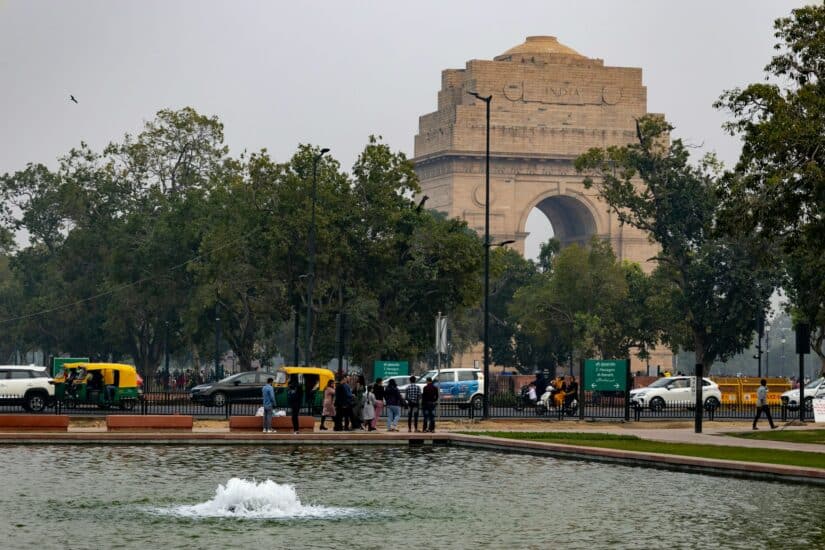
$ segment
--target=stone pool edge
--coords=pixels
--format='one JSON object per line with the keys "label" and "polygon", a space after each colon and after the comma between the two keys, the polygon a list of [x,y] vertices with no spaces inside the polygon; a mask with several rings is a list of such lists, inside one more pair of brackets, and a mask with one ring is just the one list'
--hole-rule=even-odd
{"label": "stone pool edge", "polygon": [[0,445],[226,445],[272,445],[277,446],[308,445],[453,445],[470,448],[541,455],[576,460],[584,460],[666,470],[759,480],[825,486],[825,469],[736,461],[730,461],[675,455],[620,450],[445,432],[434,434],[415,433],[381,434],[355,433],[318,433],[265,435],[258,433],[192,432],[182,431],[161,433],[155,432],[8,432],[0,434]]}

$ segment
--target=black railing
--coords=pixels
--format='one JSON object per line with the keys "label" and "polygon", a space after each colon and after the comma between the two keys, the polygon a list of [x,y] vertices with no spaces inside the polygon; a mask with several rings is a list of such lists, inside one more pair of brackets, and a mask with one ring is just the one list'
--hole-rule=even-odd
{"label": "black railing", "polygon": [[[624,396],[586,393],[584,403],[579,403],[577,399],[565,402],[552,400],[537,403],[526,401],[508,390],[491,395],[489,411],[492,418],[503,419],[513,418],[559,420],[591,419],[602,420],[623,420],[628,410],[630,421],[663,420],[691,420],[694,416],[694,402],[670,403],[652,408],[635,406],[632,402],[626,408]],[[43,414],[65,414],[73,416],[103,416],[113,414],[139,414],[146,415],[181,414],[206,419],[227,419],[233,415],[255,415],[261,405],[260,398],[230,399],[222,406],[193,401],[188,391],[157,391],[143,394],[134,404],[104,406],[94,403],[84,403],[50,400],[43,411],[31,411],[25,408],[26,400],[18,396],[0,396],[0,414],[34,413]],[[441,400],[436,411],[439,417],[447,419],[465,419],[482,418],[482,409],[480,400],[469,402],[465,400]],[[737,404],[723,403],[713,407],[705,406],[703,413],[706,420],[751,420],[755,415],[755,406],[749,403]],[[799,420],[799,409],[773,403],[770,408],[774,420],[783,422]],[[318,408],[305,405],[301,407],[301,414],[319,416]],[[813,411],[805,409],[805,421],[813,421]],[[405,420],[407,412],[405,408],[401,413]],[[386,416],[386,408],[382,416]]]}

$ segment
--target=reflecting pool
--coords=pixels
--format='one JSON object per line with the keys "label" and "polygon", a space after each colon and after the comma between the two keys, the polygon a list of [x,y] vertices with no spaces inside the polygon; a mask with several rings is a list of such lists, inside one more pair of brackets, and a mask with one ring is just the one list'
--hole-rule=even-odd
{"label": "reflecting pool", "polygon": [[0,451],[4,471],[0,507],[0,545],[4,548],[253,548],[544,548],[553,543],[559,548],[820,548],[825,547],[825,489],[467,449],[452,447],[408,447],[119,446],[3,446]]}

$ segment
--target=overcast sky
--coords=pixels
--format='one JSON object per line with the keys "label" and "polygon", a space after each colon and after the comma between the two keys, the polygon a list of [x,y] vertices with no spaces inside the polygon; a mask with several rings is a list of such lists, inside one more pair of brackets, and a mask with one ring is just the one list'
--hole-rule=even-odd
{"label": "overcast sky", "polygon": [[[761,80],[774,43],[772,22],[805,3],[801,0],[693,1],[445,1],[205,1],[76,1],[0,0],[0,173],[21,169],[29,162],[52,163],[82,139],[98,150],[127,132],[135,132],[160,109],[191,106],[203,114],[217,115],[225,125],[225,138],[233,153],[267,148],[277,161],[288,160],[300,142],[328,147],[344,167],[350,167],[370,134],[381,134],[387,143],[411,157],[419,116],[435,110],[442,69],[463,67],[468,59],[490,59],[533,35],[552,35],[585,56],[604,59],[605,65],[641,67],[648,92],[648,111],[664,113],[676,128],[675,135],[716,154],[729,165],[736,161],[740,144],[720,130],[726,116],[710,106],[723,90]],[[547,236],[547,223],[534,216],[527,228]],[[528,257],[535,254],[537,239],[528,240]],[[72,93],[80,104],[69,102]]]}

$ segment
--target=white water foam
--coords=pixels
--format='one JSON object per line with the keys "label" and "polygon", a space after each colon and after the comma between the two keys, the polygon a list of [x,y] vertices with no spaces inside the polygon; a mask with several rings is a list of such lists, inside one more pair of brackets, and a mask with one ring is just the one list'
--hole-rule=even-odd
{"label": "white water foam", "polygon": [[181,505],[164,508],[153,508],[152,511],[159,514],[193,518],[228,518],[265,519],[316,518],[330,519],[358,515],[363,512],[353,508],[330,507],[301,504],[293,485],[277,483],[271,480],[260,481],[232,478],[224,485],[219,485],[213,499],[199,504],[191,505]]}

